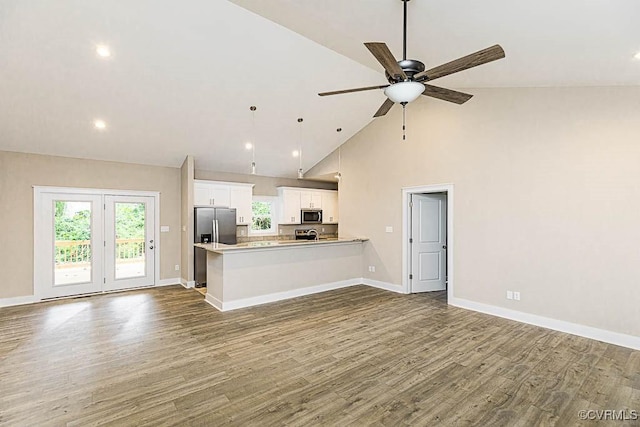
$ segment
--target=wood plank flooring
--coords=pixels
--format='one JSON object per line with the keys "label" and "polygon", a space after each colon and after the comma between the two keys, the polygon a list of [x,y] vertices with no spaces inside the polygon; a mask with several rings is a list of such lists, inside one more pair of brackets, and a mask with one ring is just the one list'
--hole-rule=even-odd
{"label": "wood plank flooring", "polygon": [[[596,425],[596,421],[580,420],[579,410],[640,410],[640,352],[448,306],[444,294],[399,295],[363,286],[354,287],[222,314],[205,303],[199,292],[174,286],[0,309],[0,425],[20,426],[159,425],[213,426],[408,425],[548,426]],[[638,420],[602,421],[607,426],[640,425]]]}

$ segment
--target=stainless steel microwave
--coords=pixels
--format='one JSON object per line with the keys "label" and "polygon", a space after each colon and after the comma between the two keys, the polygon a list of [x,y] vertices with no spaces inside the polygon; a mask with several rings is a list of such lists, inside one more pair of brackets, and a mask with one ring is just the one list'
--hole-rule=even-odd
{"label": "stainless steel microwave", "polygon": [[322,223],[322,210],[314,209],[302,209],[301,212],[301,224],[317,224]]}

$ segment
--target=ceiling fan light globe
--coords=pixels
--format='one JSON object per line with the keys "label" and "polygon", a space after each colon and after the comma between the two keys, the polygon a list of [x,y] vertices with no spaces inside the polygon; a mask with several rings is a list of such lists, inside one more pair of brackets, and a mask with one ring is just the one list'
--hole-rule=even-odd
{"label": "ceiling fan light globe", "polygon": [[405,81],[390,85],[384,90],[384,94],[391,100],[396,103],[410,103],[419,97],[424,91],[425,87],[422,83],[413,81]]}

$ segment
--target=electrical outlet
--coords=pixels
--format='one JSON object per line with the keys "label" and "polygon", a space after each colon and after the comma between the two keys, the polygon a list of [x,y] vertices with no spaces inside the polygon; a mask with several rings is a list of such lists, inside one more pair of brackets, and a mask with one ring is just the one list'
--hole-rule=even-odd
{"label": "electrical outlet", "polygon": [[513,299],[519,301],[520,301],[520,292],[516,291],[514,291],[513,294]]}
{"label": "electrical outlet", "polygon": [[280,235],[284,234],[283,229],[279,229],[279,233]]}
{"label": "electrical outlet", "polygon": [[321,232],[324,233],[325,232],[325,228],[323,228],[325,227],[321,228]]}
{"label": "electrical outlet", "polygon": [[375,266],[369,266],[369,272],[375,272]]}
{"label": "electrical outlet", "polygon": [[512,291],[508,290],[506,292],[506,298],[510,300],[514,299],[514,293]]}
{"label": "electrical outlet", "polygon": [[242,228],[240,231],[240,236],[244,236],[245,234],[245,232]]}
{"label": "electrical outlet", "polygon": [[175,271],[179,271],[180,270],[180,266],[179,265],[175,265]]}
{"label": "electrical outlet", "polygon": [[182,226],[182,231],[185,232],[187,231],[187,226],[185,225]]}

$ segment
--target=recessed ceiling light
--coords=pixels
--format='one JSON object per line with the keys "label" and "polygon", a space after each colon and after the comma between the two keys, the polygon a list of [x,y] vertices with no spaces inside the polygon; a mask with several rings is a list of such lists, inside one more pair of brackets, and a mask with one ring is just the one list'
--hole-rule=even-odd
{"label": "recessed ceiling light", "polygon": [[253,147],[252,143],[248,142],[245,144],[245,148],[248,150],[251,150]]}
{"label": "recessed ceiling light", "polygon": [[102,130],[106,129],[106,123],[104,120],[98,119],[94,121],[94,127],[97,129]]}
{"label": "recessed ceiling light", "polygon": [[639,52],[635,54],[634,57],[636,60],[640,60],[640,52]]}
{"label": "recessed ceiling light", "polygon": [[108,46],[104,45],[98,45],[96,48],[96,52],[98,56],[105,58],[107,58],[111,56],[111,52]]}
{"label": "recessed ceiling light", "polygon": [[298,157],[299,156],[299,152],[298,150],[294,150],[292,153],[293,158],[294,157]]}

